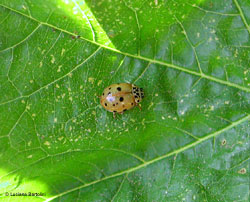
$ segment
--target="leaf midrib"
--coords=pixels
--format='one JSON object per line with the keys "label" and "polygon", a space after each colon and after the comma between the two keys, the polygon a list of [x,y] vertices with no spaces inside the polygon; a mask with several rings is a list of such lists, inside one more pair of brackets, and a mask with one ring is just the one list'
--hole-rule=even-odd
{"label": "leaf midrib", "polygon": [[[85,38],[81,36],[80,39],[87,41],[98,46],[126,56],[142,60],[147,61],[151,63],[157,64],[168,67],[190,74],[218,83],[231,87],[232,87],[248,92],[250,92],[250,88],[227,81],[219,79],[215,77],[210,76],[203,73],[193,71],[183,67],[168,63],[157,60],[135,55],[128,53],[112,48],[91,40]],[[76,34],[60,28],[54,26],[45,22],[41,22],[31,16],[25,14],[21,12],[0,3],[0,7],[1,6],[12,11],[30,19],[36,22],[40,25],[44,25],[55,29],[73,36],[77,37],[77,35]],[[0,105],[6,104],[16,100],[22,98],[23,96],[21,96],[14,99],[0,103]],[[39,91],[37,90],[30,94],[30,95],[35,94],[33,93]],[[50,82],[55,84],[55,81]],[[51,84],[46,84],[46,86],[50,85]],[[29,95],[24,96],[29,97]]]}
{"label": "leaf midrib", "polygon": [[204,137],[203,137],[196,141],[178,149],[166,154],[153,159],[152,160],[146,161],[138,166],[133,167],[123,171],[113,174],[97,180],[82,185],[56,195],[52,197],[45,200],[45,202],[48,202],[54,199],[62,196],[75,191],[104,181],[109,179],[131,173],[154,163],[164,159],[170,156],[179,154],[180,153],[194,147],[199,144],[209,139],[217,136],[222,133],[227,131],[240,124],[246,121],[250,120],[250,116],[248,113],[248,115],[238,120],[223,128]]}

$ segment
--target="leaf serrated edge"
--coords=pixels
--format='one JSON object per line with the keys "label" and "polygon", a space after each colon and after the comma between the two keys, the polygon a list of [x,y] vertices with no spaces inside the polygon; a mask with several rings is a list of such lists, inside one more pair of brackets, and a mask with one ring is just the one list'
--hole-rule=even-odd
{"label": "leaf serrated edge", "polygon": [[234,122],[233,122],[229,125],[202,138],[196,141],[176,150],[159,157],[156,158],[141,164],[138,166],[133,167],[123,171],[105,177],[80,186],[74,188],[56,195],[52,197],[45,200],[44,202],[48,202],[54,199],[70,193],[89,186],[93,185],[106,180],[126,174],[126,175],[130,173],[145,167],[161,160],[173,155],[175,155],[187,150],[205,141],[231,129],[236,126],[246,121],[249,121],[250,119],[250,115],[248,115],[244,117]]}

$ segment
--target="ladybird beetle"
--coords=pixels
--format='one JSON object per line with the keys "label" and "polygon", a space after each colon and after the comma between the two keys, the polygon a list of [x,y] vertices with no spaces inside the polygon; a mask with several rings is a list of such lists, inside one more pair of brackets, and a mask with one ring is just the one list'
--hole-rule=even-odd
{"label": "ladybird beetle", "polygon": [[133,84],[127,83],[116,83],[118,84],[113,84],[104,89],[103,93],[100,97],[100,102],[103,107],[107,110],[114,113],[113,114],[113,115],[115,119],[115,114],[116,112],[121,114],[125,111],[137,106],[140,108],[139,103],[144,98],[144,94],[143,89]]}

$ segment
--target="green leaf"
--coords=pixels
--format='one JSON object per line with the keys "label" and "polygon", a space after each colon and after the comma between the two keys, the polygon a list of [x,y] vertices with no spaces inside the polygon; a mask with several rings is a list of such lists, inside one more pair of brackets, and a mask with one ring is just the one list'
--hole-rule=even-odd
{"label": "green leaf", "polygon": [[[248,0],[197,0],[149,0],[145,1],[137,0],[109,1],[85,0],[0,0],[0,171],[0,201],[172,201],[249,201],[249,194],[250,70],[250,4]],[[111,113],[102,108],[98,97],[108,85],[120,82],[134,83],[144,89],[146,96],[141,104],[142,110],[135,108],[114,119]],[[10,196],[16,194],[28,194],[38,192],[37,196]]]}

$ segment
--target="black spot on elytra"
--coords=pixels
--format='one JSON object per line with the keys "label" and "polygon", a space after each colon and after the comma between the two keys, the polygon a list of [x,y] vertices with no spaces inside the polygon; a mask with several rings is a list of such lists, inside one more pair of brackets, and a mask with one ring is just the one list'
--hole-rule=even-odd
{"label": "black spot on elytra", "polygon": [[102,95],[104,96],[104,92]]}
{"label": "black spot on elytra", "polygon": [[134,103],[131,103],[131,105],[134,105]]}
{"label": "black spot on elytra", "polygon": [[118,103],[115,104],[118,105]]}
{"label": "black spot on elytra", "polygon": [[115,106],[115,104],[112,105]]}
{"label": "black spot on elytra", "polygon": [[136,95],[133,97],[138,98],[138,96]]}
{"label": "black spot on elytra", "polygon": [[108,89],[111,90],[111,87]]}
{"label": "black spot on elytra", "polygon": [[121,87],[117,87],[117,90],[120,91],[121,91]]}
{"label": "black spot on elytra", "polygon": [[112,92],[108,92],[108,95],[112,94],[110,93]]}
{"label": "black spot on elytra", "polygon": [[105,103],[105,106],[107,106],[107,103]]}
{"label": "black spot on elytra", "polygon": [[133,89],[136,89],[136,87],[133,87]]}
{"label": "black spot on elytra", "polygon": [[123,97],[120,97],[119,101],[120,100],[121,103],[124,99]]}
{"label": "black spot on elytra", "polygon": [[112,112],[116,112],[118,111],[114,111]]}
{"label": "black spot on elytra", "polygon": [[139,93],[136,93],[137,96],[139,96]]}

